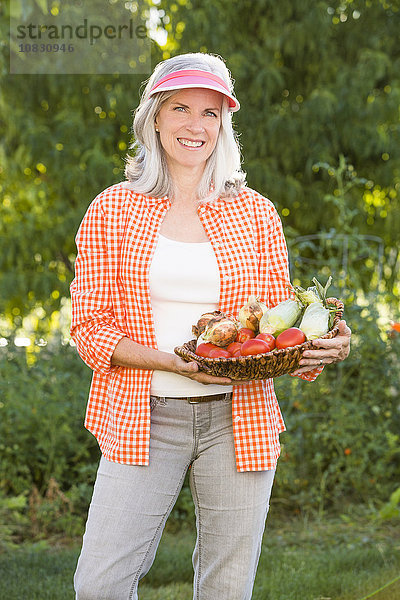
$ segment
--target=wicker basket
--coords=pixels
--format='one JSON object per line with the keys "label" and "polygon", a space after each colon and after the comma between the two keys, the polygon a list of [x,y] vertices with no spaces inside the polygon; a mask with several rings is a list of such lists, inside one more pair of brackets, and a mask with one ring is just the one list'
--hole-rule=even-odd
{"label": "wicker basket", "polygon": [[[175,348],[175,353],[186,361],[193,361],[197,362],[201,370],[211,375],[229,377],[236,380],[252,380],[272,378],[291,373],[297,369],[301,358],[304,351],[312,348],[312,341],[307,341],[302,344],[284,349],[276,349],[271,352],[245,357],[219,358],[211,358],[201,357],[195,354],[196,340],[194,339],[180,346]],[[338,309],[331,328],[321,339],[329,339],[335,337],[338,332],[338,323],[343,314],[344,306],[342,302],[334,298],[330,298],[326,301]]]}

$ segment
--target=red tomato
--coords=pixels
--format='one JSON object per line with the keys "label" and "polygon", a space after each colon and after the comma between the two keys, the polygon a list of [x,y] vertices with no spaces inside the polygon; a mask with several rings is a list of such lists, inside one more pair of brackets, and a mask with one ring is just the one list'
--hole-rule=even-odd
{"label": "red tomato", "polygon": [[276,348],[281,349],[301,344],[306,341],[306,336],[299,328],[293,327],[284,331],[276,337]]}
{"label": "red tomato", "polygon": [[210,350],[209,354],[208,355],[209,358],[230,358],[232,357],[231,353],[226,350],[222,348],[217,347],[217,348]]}
{"label": "red tomato", "polygon": [[241,349],[241,356],[246,356],[259,354],[269,352],[269,347],[267,343],[261,339],[250,339],[243,343]]}
{"label": "red tomato", "polygon": [[211,350],[218,348],[217,346],[211,343],[200,343],[197,348],[195,352],[198,355],[204,357],[208,357]]}
{"label": "red tomato", "polygon": [[240,347],[232,352],[232,357],[237,357],[241,356],[241,345],[243,344],[240,344]]}
{"label": "red tomato", "polygon": [[226,350],[232,354],[238,350],[240,350],[242,344],[239,342],[231,342],[226,348]]}
{"label": "red tomato", "polygon": [[255,337],[255,332],[252,330],[248,328],[240,328],[237,335],[236,340],[238,342],[242,343],[246,341]]}
{"label": "red tomato", "polygon": [[276,346],[276,341],[273,335],[268,333],[259,333],[256,337],[255,339],[260,339],[264,341],[268,344],[269,348],[269,351],[272,351]]}

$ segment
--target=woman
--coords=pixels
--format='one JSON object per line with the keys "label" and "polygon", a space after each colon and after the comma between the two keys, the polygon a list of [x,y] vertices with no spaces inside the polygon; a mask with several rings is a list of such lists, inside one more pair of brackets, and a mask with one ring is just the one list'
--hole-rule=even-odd
{"label": "woman", "polygon": [[[195,600],[245,600],[251,597],[279,449],[279,434],[285,428],[274,393],[272,380],[241,382],[202,373],[195,362],[185,363],[172,349],[191,338],[191,327],[202,313],[218,309],[235,316],[252,293],[271,306],[287,297],[288,270],[286,246],[279,218],[271,202],[245,185],[240,167],[240,153],[230,120],[239,107],[225,63],[215,56],[197,53],[178,56],[160,63],[150,77],[134,117],[135,157],[127,159],[127,181],[104,190],[90,205],[77,236],[76,276],[71,286],[73,313],[71,333],[82,358],[94,371],[85,425],[97,437],[102,453],[75,580],[77,600],[136,600],[138,583],[151,566],[167,518],[174,505],[189,467],[191,489],[196,510],[197,540],[193,555]],[[345,359],[349,351],[350,330],[342,320],[337,338],[315,342],[315,349],[306,353],[296,374],[312,381],[326,364]]]}

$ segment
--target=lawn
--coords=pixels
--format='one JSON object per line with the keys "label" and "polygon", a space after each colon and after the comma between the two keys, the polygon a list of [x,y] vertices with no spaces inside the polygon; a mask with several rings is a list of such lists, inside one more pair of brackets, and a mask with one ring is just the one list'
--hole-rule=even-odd
{"label": "lawn", "polygon": [[[309,522],[299,518],[289,524],[271,519],[271,526],[267,528],[252,600],[363,600],[400,574],[400,524],[376,526],[367,520],[356,522],[340,519],[328,519]],[[0,599],[15,600],[28,597],[32,600],[73,600],[72,577],[79,549],[77,544],[67,547],[47,546],[42,543],[8,551],[0,555]],[[140,600],[189,600],[192,596],[192,579],[191,556],[194,533],[189,530],[176,534],[166,532],[161,543],[155,564],[141,584]],[[374,600],[398,600],[400,596],[400,579],[380,592],[370,597]]]}

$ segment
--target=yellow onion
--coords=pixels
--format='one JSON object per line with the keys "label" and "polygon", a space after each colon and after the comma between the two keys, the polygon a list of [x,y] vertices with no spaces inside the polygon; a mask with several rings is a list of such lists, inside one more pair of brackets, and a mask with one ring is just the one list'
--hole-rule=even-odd
{"label": "yellow onion", "polygon": [[237,322],[230,318],[225,316],[222,318],[211,319],[208,323],[202,337],[206,342],[209,342],[221,347],[225,347],[237,339],[236,338],[239,326]]}
{"label": "yellow onion", "polygon": [[256,296],[250,296],[247,303],[239,310],[238,318],[242,327],[250,329],[254,331],[258,331],[259,327],[259,323],[261,319],[268,309],[266,305],[257,300]]}
{"label": "yellow onion", "polygon": [[197,322],[197,324],[192,326],[192,332],[197,338],[204,332],[207,325],[211,320],[220,320],[226,316],[220,311],[212,311],[214,312],[203,313]]}

